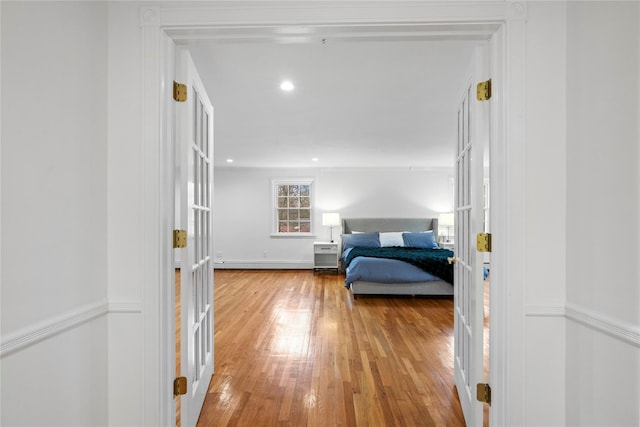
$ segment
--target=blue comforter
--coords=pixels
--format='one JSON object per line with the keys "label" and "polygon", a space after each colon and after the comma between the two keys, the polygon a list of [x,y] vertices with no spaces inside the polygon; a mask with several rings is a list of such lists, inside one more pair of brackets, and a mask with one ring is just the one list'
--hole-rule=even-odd
{"label": "blue comforter", "polygon": [[346,285],[358,280],[375,282],[392,283],[401,283],[443,280],[453,284],[453,267],[447,262],[447,258],[453,256],[453,252],[445,249],[424,249],[400,247],[370,248],[357,247],[346,250],[343,256],[346,271]]}

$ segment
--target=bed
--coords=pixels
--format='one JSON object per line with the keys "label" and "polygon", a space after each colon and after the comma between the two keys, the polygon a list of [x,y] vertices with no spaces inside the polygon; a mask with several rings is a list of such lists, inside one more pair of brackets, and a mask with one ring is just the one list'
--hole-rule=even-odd
{"label": "bed", "polygon": [[[345,274],[345,287],[351,291],[355,297],[359,295],[427,295],[434,296],[453,295],[453,267],[445,261],[454,253],[445,249],[434,249],[414,250],[413,245],[426,247],[422,243],[430,238],[437,239],[438,218],[342,218],[341,262],[340,267]],[[423,265],[413,261],[414,254],[428,251],[435,255],[438,275],[427,272],[416,265]],[[394,258],[396,249],[402,253],[399,260]],[[377,251],[386,252],[378,256]],[[382,246],[378,250],[374,246]]]}

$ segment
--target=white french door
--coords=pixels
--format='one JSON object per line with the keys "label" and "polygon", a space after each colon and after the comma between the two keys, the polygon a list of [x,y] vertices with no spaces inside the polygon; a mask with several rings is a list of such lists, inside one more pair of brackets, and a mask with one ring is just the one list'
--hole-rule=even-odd
{"label": "white french door", "polygon": [[187,230],[187,248],[180,260],[181,279],[180,310],[181,327],[180,332],[181,375],[187,377],[187,393],[181,397],[180,423],[182,427],[191,427],[196,425],[213,372],[214,344],[213,340],[214,326],[212,242],[213,140],[213,108],[191,58],[187,50],[178,49],[176,59],[176,72],[177,80],[187,85],[187,101],[176,105],[176,121],[178,176],[180,183],[180,214],[181,228]]}
{"label": "white french door", "polygon": [[483,231],[483,147],[486,102],[476,100],[476,83],[482,81],[484,76],[484,50],[478,47],[474,52],[469,68],[468,75],[458,109],[458,133],[456,153],[455,218],[454,311],[454,373],[456,386],[467,426],[483,426],[483,404],[476,400],[476,385],[483,382],[483,256],[476,251],[476,234]]}

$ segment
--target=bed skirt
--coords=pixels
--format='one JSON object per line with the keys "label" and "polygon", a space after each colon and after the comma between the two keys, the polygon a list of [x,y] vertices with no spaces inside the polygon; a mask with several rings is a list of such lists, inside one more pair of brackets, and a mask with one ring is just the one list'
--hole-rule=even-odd
{"label": "bed skirt", "polygon": [[423,295],[440,296],[453,295],[454,290],[453,285],[444,281],[438,280],[437,281],[402,283],[382,283],[362,281],[356,281],[351,283],[349,287],[354,295]]}

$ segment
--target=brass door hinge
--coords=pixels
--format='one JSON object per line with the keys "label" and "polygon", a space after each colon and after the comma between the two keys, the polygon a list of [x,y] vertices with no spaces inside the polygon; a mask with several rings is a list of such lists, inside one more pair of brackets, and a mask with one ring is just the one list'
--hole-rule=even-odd
{"label": "brass door hinge", "polygon": [[492,250],[492,243],[491,234],[489,233],[480,233],[478,234],[477,235],[477,251],[480,252],[491,252]]}
{"label": "brass door hinge", "polygon": [[491,405],[491,387],[487,384],[483,383],[479,383],[478,385],[477,383],[477,400],[484,403]]}
{"label": "brass door hinge", "polygon": [[174,81],[173,84],[173,99],[178,102],[185,102],[187,99],[187,86],[184,84]]}
{"label": "brass door hinge", "polygon": [[175,378],[173,386],[174,392],[174,397],[186,394],[187,392],[187,378],[185,377],[177,377],[179,378]]}
{"label": "brass door hinge", "polygon": [[173,248],[185,248],[187,245],[187,231],[185,230],[173,230]]}
{"label": "brass door hinge", "polygon": [[483,82],[478,83],[477,86],[477,100],[480,101],[485,101],[490,99],[492,95],[492,90],[491,79],[488,80]]}

